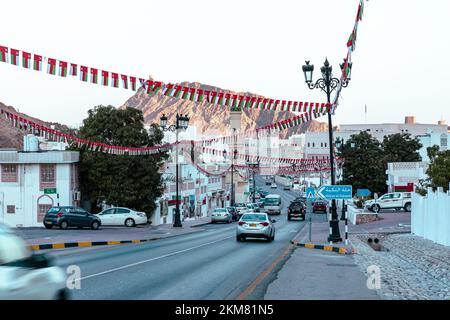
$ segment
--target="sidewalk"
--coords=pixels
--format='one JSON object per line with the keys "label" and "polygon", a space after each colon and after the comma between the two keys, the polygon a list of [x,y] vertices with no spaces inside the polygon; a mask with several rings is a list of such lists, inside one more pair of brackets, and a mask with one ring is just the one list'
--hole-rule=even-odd
{"label": "sidewalk", "polygon": [[380,299],[375,290],[369,290],[366,285],[367,279],[363,273],[358,270],[358,266],[355,263],[353,255],[337,255],[333,253],[315,250],[304,250],[297,247],[277,275],[277,279],[268,286],[264,299],[269,300],[347,300],[351,299],[366,300],[375,300]]}
{"label": "sidewalk", "polygon": [[[388,212],[386,213],[380,213],[379,216],[380,220],[363,224],[353,225],[349,223],[348,228],[348,234],[391,233],[410,233],[411,213],[395,212]],[[309,226],[308,222],[298,235],[294,238],[292,242],[298,245],[310,244],[306,247],[314,247],[325,250],[331,244],[328,242],[329,230],[329,222],[315,222],[313,221],[311,229],[311,241],[309,238]],[[353,252],[353,247],[349,241],[349,245],[345,245],[345,230],[344,221],[339,220],[340,234],[343,241],[338,243],[333,243],[331,247],[344,249],[348,253]]]}
{"label": "sidewalk", "polygon": [[164,224],[156,226],[148,225],[142,226],[138,226],[134,228],[120,227],[102,227],[98,230],[84,229],[73,229],[61,230],[56,228],[48,230],[43,227],[27,228],[21,228],[15,229],[15,232],[31,245],[54,244],[84,242],[114,242],[138,240],[155,240],[190,233],[202,231],[202,228],[195,228],[210,223],[210,217],[206,217],[194,220],[187,220],[182,222],[183,226],[180,228],[175,228],[170,224]]}

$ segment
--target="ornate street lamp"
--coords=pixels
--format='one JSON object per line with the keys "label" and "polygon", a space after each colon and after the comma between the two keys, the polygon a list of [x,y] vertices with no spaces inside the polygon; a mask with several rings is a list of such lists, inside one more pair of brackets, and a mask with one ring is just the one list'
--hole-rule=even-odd
{"label": "ornate street lamp", "polygon": [[182,227],[181,219],[180,215],[179,196],[179,170],[178,159],[179,155],[178,150],[178,135],[180,130],[186,130],[188,127],[189,119],[186,114],[185,116],[177,114],[176,117],[176,124],[168,126],[168,118],[163,114],[160,118],[160,128],[164,131],[171,131],[176,133],[176,192],[176,203],[175,216],[175,220],[173,224],[174,227]]}
{"label": "ornate street lamp", "polygon": [[[337,78],[333,78],[332,73],[332,67],[326,58],[323,66],[321,68],[322,78],[320,78],[315,82],[313,82],[313,75],[314,67],[309,61],[305,61],[306,63],[302,68],[305,78],[306,83],[311,90],[316,89],[320,89],[326,93],[328,105],[331,103],[331,93],[340,85],[347,88],[350,78],[351,63],[346,63],[346,60],[341,66],[341,71],[346,72],[347,76],[342,82]],[[336,201],[332,199],[331,214],[330,227],[332,231],[328,241],[337,242],[343,241],[342,240],[339,229],[339,222],[337,212]],[[333,132],[331,110],[329,110],[328,115],[329,143],[331,178],[331,184],[335,185],[334,157],[333,142]],[[348,72],[343,68],[349,68]]]}

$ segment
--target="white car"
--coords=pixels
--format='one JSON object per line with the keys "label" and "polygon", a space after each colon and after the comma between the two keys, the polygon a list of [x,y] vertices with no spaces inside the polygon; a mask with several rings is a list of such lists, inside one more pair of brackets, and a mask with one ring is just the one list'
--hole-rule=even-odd
{"label": "white car", "polygon": [[385,194],[376,200],[369,200],[364,203],[364,207],[373,212],[378,213],[382,209],[396,209],[398,210],[403,209],[407,212],[411,211],[411,192],[394,192]]}
{"label": "white car", "polygon": [[60,267],[53,265],[51,260],[43,254],[34,254],[29,248],[26,242],[16,235],[8,228],[0,223],[0,300],[37,300],[68,299],[68,290],[66,287],[66,274]]}
{"label": "white car", "polygon": [[272,183],[271,185],[271,189],[277,189],[277,187],[276,183]]}
{"label": "white car", "polygon": [[117,207],[106,209],[99,213],[98,216],[100,218],[102,226],[108,226],[106,225],[115,226],[124,225],[128,227],[134,227],[140,224],[147,224],[148,220],[146,214],[142,212],[138,212],[127,208]]}

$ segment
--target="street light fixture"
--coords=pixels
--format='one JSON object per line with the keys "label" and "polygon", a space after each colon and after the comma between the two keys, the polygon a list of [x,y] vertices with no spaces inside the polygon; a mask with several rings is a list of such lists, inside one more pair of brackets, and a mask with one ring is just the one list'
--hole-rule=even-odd
{"label": "street light fixture", "polygon": [[188,127],[189,119],[187,115],[182,115],[176,114],[176,121],[174,125],[168,126],[168,118],[164,113],[160,118],[160,128],[164,131],[171,131],[176,133],[176,192],[176,200],[175,219],[172,227],[182,227],[181,219],[180,215],[179,196],[179,172],[178,155],[179,157],[178,148],[178,135],[180,130],[186,130]]}
{"label": "street light fixture", "polygon": [[[306,83],[311,90],[316,89],[320,89],[326,93],[328,105],[331,103],[331,93],[340,85],[347,88],[350,78],[346,77],[342,82],[337,78],[333,78],[332,73],[332,67],[326,58],[323,66],[321,68],[322,78],[319,78],[314,84],[312,78],[314,66],[310,65],[310,61],[305,61],[306,63],[302,68],[305,78]],[[343,241],[342,240],[339,229],[339,222],[337,212],[336,201],[332,200],[330,225],[331,231],[328,241],[337,242]],[[334,157],[333,142],[333,132],[331,110],[329,110],[328,113],[329,148],[330,156],[329,155],[331,174],[331,184],[335,185]],[[345,66],[351,70],[351,63],[347,63],[344,59],[344,64],[341,64],[341,71],[344,72]],[[348,75],[351,74],[347,72]]]}

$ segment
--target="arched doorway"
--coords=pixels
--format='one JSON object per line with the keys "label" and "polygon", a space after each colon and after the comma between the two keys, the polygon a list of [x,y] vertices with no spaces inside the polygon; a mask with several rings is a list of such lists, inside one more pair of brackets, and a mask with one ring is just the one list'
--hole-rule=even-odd
{"label": "arched doorway", "polygon": [[48,195],[41,195],[37,200],[37,221],[38,223],[43,221],[44,217],[47,212],[54,204],[54,200]]}

